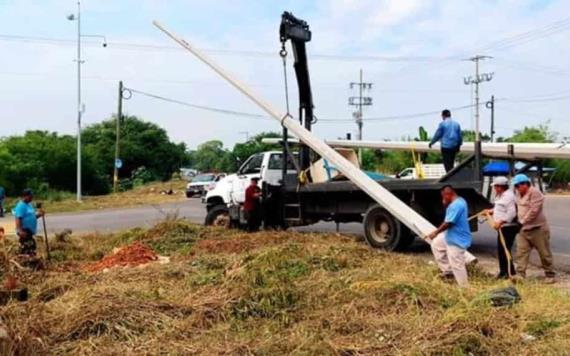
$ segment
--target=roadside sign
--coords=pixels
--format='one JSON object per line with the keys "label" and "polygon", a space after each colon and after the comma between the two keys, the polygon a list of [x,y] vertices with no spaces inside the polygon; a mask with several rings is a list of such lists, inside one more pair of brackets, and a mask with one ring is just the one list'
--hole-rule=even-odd
{"label": "roadside sign", "polygon": [[122,160],[117,158],[116,160],[115,158],[115,167],[118,169],[122,168],[123,164]]}

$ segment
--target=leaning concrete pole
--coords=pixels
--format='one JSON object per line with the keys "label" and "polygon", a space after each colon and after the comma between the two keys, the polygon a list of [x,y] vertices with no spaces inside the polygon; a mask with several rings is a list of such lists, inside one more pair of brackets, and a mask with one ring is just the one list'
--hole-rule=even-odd
{"label": "leaning concrete pole", "polygon": [[334,165],[349,179],[395,217],[422,238],[436,229],[431,223],[376,182],[326,144],[311,132],[307,130],[296,121],[282,114],[276,109],[257,95],[250,89],[229,74],[216,63],[190,44],[166,29],[159,22],[153,21],[156,27],[193,54],[255,103],[269,115],[275,119],[322,157],[326,159]]}

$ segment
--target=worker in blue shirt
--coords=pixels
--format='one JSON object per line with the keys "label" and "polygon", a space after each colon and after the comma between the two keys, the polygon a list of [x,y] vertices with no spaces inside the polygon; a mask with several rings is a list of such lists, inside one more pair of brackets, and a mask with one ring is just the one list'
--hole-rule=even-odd
{"label": "worker in blue shirt", "polygon": [[451,185],[447,185],[442,188],[441,192],[443,205],[446,207],[446,212],[444,222],[434,231],[425,238],[432,241],[431,246],[432,252],[444,278],[454,277],[460,287],[467,287],[468,281],[466,266],[466,250],[471,246],[472,237],[468,219],[468,207],[466,201],[458,195]]}
{"label": "worker in blue shirt", "polygon": [[37,212],[32,204],[33,196],[33,192],[29,189],[24,189],[21,200],[17,204],[13,211],[13,214],[15,218],[16,231],[19,238],[20,248],[20,254],[35,256],[36,252],[36,244],[34,237],[37,232],[37,219],[45,214],[41,208]]}
{"label": "worker in blue shirt", "polygon": [[460,124],[452,119],[450,111],[446,109],[442,111],[442,122],[440,123],[436,132],[429,144],[430,149],[438,140],[440,144],[443,162],[446,172],[449,172],[454,166],[456,156],[463,142]]}

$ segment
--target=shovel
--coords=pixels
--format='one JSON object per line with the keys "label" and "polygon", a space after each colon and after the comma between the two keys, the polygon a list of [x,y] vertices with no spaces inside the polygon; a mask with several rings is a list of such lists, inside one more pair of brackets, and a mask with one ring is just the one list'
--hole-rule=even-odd
{"label": "shovel", "polygon": [[[44,234],[44,238],[46,249],[46,258],[48,262],[50,259],[50,251],[48,239],[48,235],[46,225],[45,215],[42,215],[42,221]],[[42,208],[42,203],[37,202],[37,208],[40,209]]]}

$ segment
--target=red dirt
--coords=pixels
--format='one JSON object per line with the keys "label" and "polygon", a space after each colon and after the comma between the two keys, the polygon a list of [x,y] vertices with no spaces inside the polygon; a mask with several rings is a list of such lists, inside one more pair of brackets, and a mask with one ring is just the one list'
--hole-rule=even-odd
{"label": "red dirt", "polygon": [[92,272],[96,272],[115,267],[134,267],[154,261],[158,260],[158,255],[151,249],[139,241],[137,241],[131,245],[121,247],[119,250],[112,254],[104,257],[98,262],[86,266],[85,270]]}

